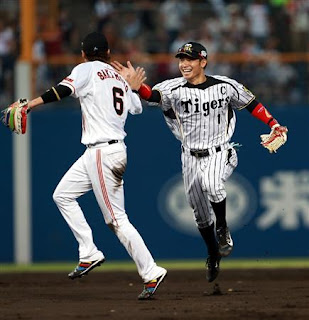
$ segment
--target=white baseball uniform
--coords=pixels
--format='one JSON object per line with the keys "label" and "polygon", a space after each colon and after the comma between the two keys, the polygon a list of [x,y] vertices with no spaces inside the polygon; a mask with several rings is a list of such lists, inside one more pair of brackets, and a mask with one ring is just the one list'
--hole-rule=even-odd
{"label": "white baseball uniform", "polygon": [[142,107],[140,99],[131,89],[126,81],[108,64],[98,61],[81,63],[73,69],[70,75],[59,83],[68,87],[72,90],[72,96],[80,100],[82,116],[82,136],[81,141],[87,148],[83,155],[76,161],[63,177],[53,194],[53,198],[79,244],[79,261],[92,261],[104,258],[104,254],[94,244],[92,232],[76,199],[92,189],[100,207],[106,223],[110,226],[135,262],[139,273],[143,280],[147,282],[160,276],[165,270],[157,266],[140,235],[130,222],[125,211],[124,199],[123,178],[127,161],[126,147],[123,140],[126,135],[124,127],[128,112],[132,114],[138,114],[142,112]]}
{"label": "white baseball uniform", "polygon": [[240,110],[246,107],[255,97],[251,92],[238,82],[227,77],[217,76],[207,76],[207,80],[203,84],[193,85],[189,83],[182,77],[167,80],[154,86],[152,90],[158,90],[161,95],[160,105],[163,111],[168,126],[182,145],[182,167],[185,191],[188,201],[194,212],[196,224],[200,228],[204,228],[212,224],[214,220],[213,210],[210,202],[220,202],[226,198],[226,191],[224,183],[232,173],[238,163],[236,151],[230,144],[230,140],[234,132],[236,122],[235,109]]}

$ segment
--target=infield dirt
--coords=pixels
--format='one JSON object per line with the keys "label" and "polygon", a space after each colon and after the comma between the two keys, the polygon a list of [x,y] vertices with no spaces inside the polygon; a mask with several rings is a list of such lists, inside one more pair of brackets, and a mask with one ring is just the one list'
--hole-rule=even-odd
{"label": "infield dirt", "polygon": [[266,270],[222,270],[217,280],[211,284],[207,283],[204,270],[169,271],[167,277],[151,301],[137,301],[137,295],[142,291],[142,284],[137,272],[93,272],[81,279],[69,280],[65,273],[0,273],[0,319],[6,320],[17,319],[55,319],[59,320],[80,319],[86,320],[95,319],[144,319],[174,320],[183,319],[218,319],[241,320],[256,319],[265,320],[274,319],[287,320],[309,319],[309,269],[276,269]]}

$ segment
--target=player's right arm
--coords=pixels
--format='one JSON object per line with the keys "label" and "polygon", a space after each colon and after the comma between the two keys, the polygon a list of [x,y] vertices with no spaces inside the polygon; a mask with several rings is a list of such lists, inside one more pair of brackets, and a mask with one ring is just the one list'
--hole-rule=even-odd
{"label": "player's right arm", "polygon": [[69,88],[65,86],[61,85],[57,85],[57,86],[51,88],[41,95],[41,96],[29,101],[28,105],[30,109],[32,109],[40,105],[52,102],[58,101],[72,94],[72,90]]}
{"label": "player's right arm", "polygon": [[91,70],[91,64],[83,63],[76,66],[72,71],[70,75],[65,78],[58,84],[54,86],[49,89],[39,97],[29,101],[28,105],[30,109],[32,109],[40,105],[59,101],[66,97],[71,96],[71,95],[77,98],[79,92],[83,92],[87,86],[87,84],[89,81],[89,77]]}
{"label": "player's right arm", "polygon": [[[137,94],[138,93],[141,98],[149,102],[158,103],[158,105],[161,101],[161,95],[159,91],[157,90],[153,90],[148,84],[142,83],[141,83],[139,87],[134,90]],[[111,64],[115,70],[123,76],[126,80],[126,81],[130,83],[130,79],[134,74],[136,72],[130,61],[127,61],[127,66],[122,65],[121,63],[117,61],[112,61]]]}

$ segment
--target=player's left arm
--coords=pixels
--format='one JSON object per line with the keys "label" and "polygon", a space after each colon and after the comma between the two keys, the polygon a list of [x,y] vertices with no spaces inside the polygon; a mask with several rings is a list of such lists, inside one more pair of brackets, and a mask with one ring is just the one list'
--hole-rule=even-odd
{"label": "player's left arm", "polygon": [[278,122],[266,108],[263,104],[254,99],[246,108],[253,116],[261,121],[267,125],[271,128],[271,132],[269,134],[265,134],[261,135],[262,145],[269,150],[270,153],[275,152],[287,141],[287,134],[288,130],[286,126],[281,126]]}
{"label": "player's left arm", "polygon": [[270,134],[265,134],[260,136],[262,141],[261,142],[262,146],[268,149],[271,153],[277,151],[287,140],[287,134],[288,130],[285,126],[281,126],[278,122],[265,107],[258,101],[253,93],[244,86],[236,81],[231,79],[225,79],[232,85],[233,91],[231,102],[234,107],[239,110],[245,108],[255,117],[267,125],[271,128]]}
{"label": "player's left arm", "polygon": [[278,122],[270,113],[262,103],[260,103],[257,99],[253,99],[246,108],[246,110],[250,112],[252,116],[253,116],[263,122],[271,128],[275,125],[279,123]]}

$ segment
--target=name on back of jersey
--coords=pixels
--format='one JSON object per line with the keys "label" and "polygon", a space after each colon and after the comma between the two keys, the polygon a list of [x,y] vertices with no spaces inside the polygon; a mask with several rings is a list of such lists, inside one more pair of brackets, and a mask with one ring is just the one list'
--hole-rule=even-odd
{"label": "name on back of jersey", "polygon": [[107,69],[101,69],[101,70],[97,72],[98,77],[102,80],[109,79],[115,79],[121,82],[125,86],[125,90],[127,93],[128,89],[128,86],[125,81],[120,74],[117,73]]}

